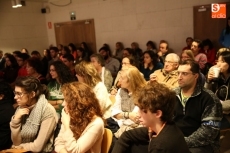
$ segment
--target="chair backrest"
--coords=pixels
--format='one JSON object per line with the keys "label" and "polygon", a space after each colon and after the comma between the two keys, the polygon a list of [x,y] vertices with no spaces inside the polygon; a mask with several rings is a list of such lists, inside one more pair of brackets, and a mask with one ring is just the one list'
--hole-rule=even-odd
{"label": "chair backrest", "polygon": [[103,140],[102,141],[101,153],[108,153],[112,142],[113,135],[111,131],[112,130],[110,130],[106,128],[104,130]]}

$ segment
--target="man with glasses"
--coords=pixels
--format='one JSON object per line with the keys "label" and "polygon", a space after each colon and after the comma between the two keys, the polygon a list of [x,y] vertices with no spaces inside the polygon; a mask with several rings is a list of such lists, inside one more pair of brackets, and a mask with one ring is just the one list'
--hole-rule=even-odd
{"label": "man with glasses", "polygon": [[171,53],[166,56],[165,61],[164,68],[156,71],[150,75],[150,81],[156,81],[156,82],[164,84],[170,88],[173,88],[178,87],[178,83],[177,81],[178,77],[177,73],[177,69],[179,65],[179,61],[180,59],[178,55],[174,53]]}
{"label": "man with glasses", "polygon": [[186,60],[179,65],[178,72],[178,81],[179,87],[175,89],[177,96],[177,103],[175,108],[175,112],[174,121],[179,128],[180,128],[184,135],[186,141],[189,148],[192,153],[214,153],[219,151],[219,133],[220,123],[222,116],[222,107],[219,100],[214,93],[207,89],[203,88],[202,84],[199,79],[199,64],[192,60]]}

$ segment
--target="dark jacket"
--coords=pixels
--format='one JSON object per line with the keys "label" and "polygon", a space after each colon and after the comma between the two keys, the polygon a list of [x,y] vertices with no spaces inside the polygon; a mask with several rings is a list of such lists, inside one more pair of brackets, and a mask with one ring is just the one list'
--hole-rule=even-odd
{"label": "dark jacket", "polygon": [[[130,145],[143,142],[147,142],[149,141],[148,153],[189,153],[189,150],[182,133],[177,126],[173,123],[167,123],[157,137],[152,137],[150,141],[149,136],[148,130],[146,127],[136,128],[132,130],[127,131],[123,133],[116,143],[112,152],[113,153],[127,153]],[[141,151],[144,152],[144,151],[145,150]]]}
{"label": "dark jacket", "polygon": [[5,67],[5,58],[2,58],[1,62],[0,60],[0,70],[4,69]]}
{"label": "dark jacket", "polygon": [[175,109],[175,113],[174,120],[177,126],[180,128],[184,135],[189,148],[192,147],[199,147],[206,146],[210,145],[213,149],[214,152],[218,152],[219,148],[219,138],[220,122],[222,118],[222,108],[221,104],[219,100],[212,91],[203,88],[197,84],[197,85],[194,92],[190,98],[189,98],[186,103],[184,108],[181,101],[181,92],[180,88],[176,88],[175,91],[177,95],[177,103]]}
{"label": "dark jacket", "polygon": [[11,120],[11,117],[14,115],[15,111],[13,107],[13,102],[10,100],[0,100],[0,150],[8,149],[10,148],[12,144],[11,137],[11,132],[9,124]]}

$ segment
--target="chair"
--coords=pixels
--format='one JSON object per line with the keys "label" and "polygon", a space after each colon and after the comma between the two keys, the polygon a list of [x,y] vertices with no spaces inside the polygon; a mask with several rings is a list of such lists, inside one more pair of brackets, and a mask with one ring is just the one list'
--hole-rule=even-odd
{"label": "chair", "polygon": [[113,135],[111,131],[112,130],[110,130],[106,128],[104,130],[103,141],[102,139],[101,153],[108,153],[112,142]]}

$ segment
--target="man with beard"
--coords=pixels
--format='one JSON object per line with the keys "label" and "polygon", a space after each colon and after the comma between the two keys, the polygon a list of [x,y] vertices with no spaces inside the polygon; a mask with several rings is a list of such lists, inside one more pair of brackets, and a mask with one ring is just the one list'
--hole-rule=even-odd
{"label": "man with beard", "polygon": [[100,47],[99,53],[101,54],[105,61],[105,68],[109,70],[111,73],[113,78],[115,78],[119,70],[120,66],[120,62],[116,59],[112,57],[111,58],[111,53],[109,49],[106,47],[102,47],[101,49]]}

